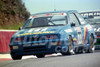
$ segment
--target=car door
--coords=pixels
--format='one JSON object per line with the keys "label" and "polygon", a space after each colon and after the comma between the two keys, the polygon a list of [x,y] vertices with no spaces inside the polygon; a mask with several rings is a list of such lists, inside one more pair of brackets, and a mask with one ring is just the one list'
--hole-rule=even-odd
{"label": "car door", "polygon": [[83,44],[86,44],[88,41],[86,39],[88,32],[88,30],[89,26],[87,29],[86,22],[80,14],[76,13],[75,14],[77,17],[80,24],[80,27],[82,31],[83,37],[82,35],[83,40]]}
{"label": "car door", "polygon": [[[73,28],[74,31],[75,29],[74,34],[74,38],[78,39],[77,40],[76,43],[77,41],[77,45],[82,45],[83,44],[83,40],[84,32],[83,34],[82,29],[80,23],[78,19],[74,13],[71,13],[69,14],[71,27]],[[73,26],[73,24],[74,24],[74,25]]]}

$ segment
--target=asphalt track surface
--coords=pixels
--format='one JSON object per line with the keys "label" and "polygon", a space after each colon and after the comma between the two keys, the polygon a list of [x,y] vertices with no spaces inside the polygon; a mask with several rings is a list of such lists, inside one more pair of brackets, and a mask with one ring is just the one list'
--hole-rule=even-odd
{"label": "asphalt track surface", "polygon": [[50,56],[43,58],[31,58],[19,60],[14,60],[4,61],[0,61],[0,67],[100,67],[100,50],[98,51],[97,51],[93,53],[88,53],[80,54],[65,56],[60,55],[56,56]]}

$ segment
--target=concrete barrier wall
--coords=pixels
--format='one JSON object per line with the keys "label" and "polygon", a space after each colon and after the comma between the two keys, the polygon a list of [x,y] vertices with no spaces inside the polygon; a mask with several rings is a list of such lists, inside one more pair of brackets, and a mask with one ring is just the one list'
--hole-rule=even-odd
{"label": "concrete barrier wall", "polygon": [[15,32],[17,32],[17,30],[0,30],[0,53],[9,52],[9,47],[10,39]]}

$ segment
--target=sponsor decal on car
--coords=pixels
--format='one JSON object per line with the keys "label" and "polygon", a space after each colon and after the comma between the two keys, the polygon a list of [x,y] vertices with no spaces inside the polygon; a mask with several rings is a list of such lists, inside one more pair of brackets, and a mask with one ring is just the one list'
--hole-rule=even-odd
{"label": "sponsor decal on car", "polygon": [[31,16],[30,15],[29,19],[40,17],[43,17],[56,15],[62,15],[66,16],[68,14],[64,13],[52,13],[48,14],[44,14]]}
{"label": "sponsor decal on car", "polygon": [[54,31],[45,31],[43,32],[38,32],[30,33],[18,34],[17,36],[29,35],[36,34],[41,34],[50,33],[54,33]]}
{"label": "sponsor decal on car", "polygon": [[77,42],[77,39],[75,38],[72,39],[74,40],[72,41]]}
{"label": "sponsor decal on car", "polygon": [[82,44],[82,31],[80,27],[75,27],[76,32],[77,30],[77,34],[78,40],[77,41],[78,45]]}
{"label": "sponsor decal on car", "polygon": [[87,36],[88,31],[87,27],[84,27],[84,37],[83,42],[84,44]]}

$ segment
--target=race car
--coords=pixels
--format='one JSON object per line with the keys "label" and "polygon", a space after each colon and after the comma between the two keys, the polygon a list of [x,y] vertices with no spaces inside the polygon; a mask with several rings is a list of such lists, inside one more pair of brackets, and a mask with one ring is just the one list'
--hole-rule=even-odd
{"label": "race car", "polygon": [[10,53],[13,60],[17,60],[22,58],[22,56],[27,55],[34,55],[38,58],[42,58],[46,56],[44,55],[56,53],[61,53],[63,55],[71,55],[79,53],[81,53],[85,52],[90,53],[94,52],[94,48],[95,48],[94,44],[96,40],[96,36],[93,29],[90,24],[86,23],[84,20],[76,10],[70,10],[68,11],[58,11],[48,12],[33,14],[27,19],[23,26],[24,27],[21,27],[19,31],[14,34],[11,39],[9,47],[10,47]]}
{"label": "race car", "polygon": [[95,17],[91,16],[86,17],[88,16],[84,16],[84,18],[87,22],[88,23],[94,28],[95,33],[97,36],[97,40],[95,44],[96,45],[100,45],[100,17],[98,16],[93,16]]}

